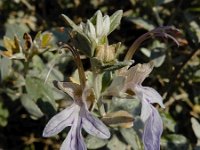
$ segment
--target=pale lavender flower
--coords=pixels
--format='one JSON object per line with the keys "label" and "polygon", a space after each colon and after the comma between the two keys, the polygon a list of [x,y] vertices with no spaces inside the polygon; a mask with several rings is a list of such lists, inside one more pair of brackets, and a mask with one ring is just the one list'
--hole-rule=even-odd
{"label": "pale lavender flower", "polygon": [[141,101],[142,104],[141,117],[144,123],[143,140],[145,150],[159,150],[160,148],[160,140],[163,129],[162,120],[157,110],[157,109],[154,108],[152,104],[154,103],[158,103],[162,108],[165,108],[162,101],[162,97],[160,95],[157,91],[150,87],[144,86],[142,86],[142,83],[152,70],[153,68],[153,64],[151,61],[150,63],[142,64],[138,64],[130,68],[126,73],[126,77],[125,84],[123,90],[125,91],[129,89],[132,90]]}
{"label": "pale lavender flower", "polygon": [[66,108],[62,111],[53,117],[47,124],[43,132],[43,136],[46,137],[54,136],[55,135],[62,131],[65,127],[70,126],[71,126],[71,128],[67,136],[67,137],[62,144],[60,149],[63,150],[85,150],[87,149],[82,135],[81,130],[83,127],[85,131],[94,136],[96,136],[103,139],[106,139],[110,137],[110,133],[107,127],[97,118],[92,115],[88,110],[86,102],[86,98],[88,97],[88,89],[83,90],[82,92],[81,86],[77,84],[69,82],[58,82],[58,87],[62,90],[68,94],[73,98],[74,102],[71,106]]}
{"label": "pale lavender flower", "polygon": [[162,98],[158,92],[152,88],[146,86],[142,86],[142,83],[148,75],[149,75],[153,68],[153,64],[151,61],[150,63],[142,64],[138,64],[130,68],[131,69],[123,68],[121,69],[117,77],[114,78],[113,81],[104,94],[123,97],[128,95],[125,92],[130,91],[134,92],[137,97],[138,97],[142,104],[141,115],[141,119],[142,119],[144,123],[143,140],[145,150],[159,150],[160,148],[160,139],[163,129],[162,121],[157,110],[154,108],[153,103],[157,103],[163,108],[165,107],[162,102]]}

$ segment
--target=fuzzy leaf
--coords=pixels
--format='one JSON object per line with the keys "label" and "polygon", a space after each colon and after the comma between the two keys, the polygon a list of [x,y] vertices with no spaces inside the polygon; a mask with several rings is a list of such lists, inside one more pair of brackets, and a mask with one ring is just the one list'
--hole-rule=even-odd
{"label": "fuzzy leaf", "polygon": [[47,102],[51,104],[54,109],[56,109],[56,106],[53,94],[52,88],[51,88],[46,84],[44,84],[44,81],[38,78],[34,77],[27,77],[26,80],[26,88],[29,96],[35,101],[36,101],[40,98],[41,98],[43,102]]}
{"label": "fuzzy leaf", "polygon": [[121,150],[127,150],[128,149],[125,143],[122,142],[121,139],[117,139],[119,138],[115,135],[113,135],[113,136],[110,141],[109,141],[107,146],[109,149],[110,150],[118,150],[116,149]]}
{"label": "fuzzy leaf", "polygon": [[161,139],[161,149],[166,150],[181,150],[179,149],[185,150],[189,150],[189,145],[187,141],[186,137],[182,136],[184,135],[174,134],[167,134],[169,135],[165,135],[165,137]]}
{"label": "fuzzy leaf", "polygon": [[103,28],[102,27],[103,23],[103,19],[101,11],[97,11],[96,25],[96,33],[97,37],[101,37],[102,36]]}
{"label": "fuzzy leaf", "polygon": [[9,76],[11,72],[11,68],[12,62],[10,59],[3,57],[2,59],[0,56],[0,65],[1,79],[2,80],[7,79],[5,78]]}
{"label": "fuzzy leaf", "polygon": [[191,118],[192,127],[195,134],[198,139],[200,139],[200,124],[195,118]]}
{"label": "fuzzy leaf", "polygon": [[109,33],[110,33],[116,29],[119,25],[123,14],[123,11],[121,10],[116,11],[111,17],[110,15],[110,29]]}
{"label": "fuzzy leaf", "polygon": [[98,149],[105,146],[108,142],[108,140],[102,139],[89,135],[88,135],[85,140],[86,144],[88,149]]}
{"label": "fuzzy leaf", "polygon": [[83,33],[80,27],[75,24],[70,18],[63,14],[61,14],[61,16],[67,24],[71,26],[74,30],[81,34],[83,34]]}
{"label": "fuzzy leaf", "polygon": [[136,150],[141,150],[142,148],[142,144],[141,146],[140,140],[133,128],[125,129],[126,128],[121,128],[120,131],[122,135],[128,144],[130,144],[133,149]]}
{"label": "fuzzy leaf", "polygon": [[25,95],[22,95],[21,99],[20,99],[22,104],[27,111],[32,115],[37,118],[39,118],[43,116],[44,114],[43,113],[37,105],[32,99],[33,98],[30,98],[27,94],[23,94]]}

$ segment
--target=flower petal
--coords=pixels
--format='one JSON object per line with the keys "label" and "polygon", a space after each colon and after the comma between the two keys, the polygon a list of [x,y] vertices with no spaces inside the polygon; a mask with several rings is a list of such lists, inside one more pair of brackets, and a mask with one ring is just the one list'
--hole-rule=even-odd
{"label": "flower petal", "polygon": [[81,90],[82,90],[80,85],[75,83],[69,82],[58,82],[58,81],[55,83],[58,88],[69,95],[69,97],[70,95],[72,99],[76,99],[80,97],[81,95]]}
{"label": "flower petal", "polygon": [[94,25],[88,20],[86,25],[87,31],[87,33],[85,33],[89,36],[88,37],[93,39],[94,41],[96,38],[96,34]]}
{"label": "flower petal", "polygon": [[126,75],[127,77],[126,82],[127,86],[131,86],[129,88],[133,87],[133,86],[141,84],[150,73],[152,70],[154,65],[152,61],[151,62],[142,64],[138,64],[132,67],[127,71]]}
{"label": "flower petal", "polygon": [[84,108],[82,110],[82,123],[83,127],[85,130],[85,131],[94,136],[104,139],[108,139],[110,137],[110,133],[108,128],[104,125],[102,121],[101,121],[90,113],[89,111]]}
{"label": "flower petal", "polygon": [[80,110],[77,109],[80,109],[78,105],[74,104],[71,105],[71,106],[65,109],[53,117],[47,124],[43,132],[43,136],[46,137],[54,136],[55,135],[62,131],[65,127],[70,126],[71,126],[75,118],[78,114],[76,113]]}
{"label": "flower petal", "polygon": [[151,104],[144,100],[143,99],[142,104],[141,115],[140,116],[143,122],[147,122],[146,121],[149,117],[151,113],[152,110],[151,105]]}
{"label": "flower petal", "polygon": [[152,106],[152,111],[150,117],[148,119],[145,123],[145,125],[143,135],[143,141],[145,150],[160,150],[160,140],[163,129],[162,119],[161,118],[157,110]]}
{"label": "flower petal", "polygon": [[76,118],[75,122],[74,123],[67,136],[67,137],[62,144],[60,150],[87,150],[86,145],[85,145],[83,137],[81,133],[81,122],[80,118]]}
{"label": "flower petal", "polygon": [[103,18],[103,25],[102,30],[103,28],[102,35],[103,36],[107,36],[109,32],[110,28],[110,19],[108,15],[105,15]]}
{"label": "flower petal", "polygon": [[97,11],[96,25],[96,34],[97,38],[101,37],[102,35],[103,28],[102,27],[103,21],[103,17],[101,11]]}
{"label": "flower petal", "polygon": [[144,100],[150,103],[158,103],[162,108],[166,108],[165,107],[163,103],[161,95],[154,89],[150,87],[145,87],[140,85],[136,85],[134,88],[134,90],[139,99],[143,101]]}

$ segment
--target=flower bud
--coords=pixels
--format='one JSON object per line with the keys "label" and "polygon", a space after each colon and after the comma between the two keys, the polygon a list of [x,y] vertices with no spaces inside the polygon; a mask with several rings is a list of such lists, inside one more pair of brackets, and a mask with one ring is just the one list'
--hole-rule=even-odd
{"label": "flower bud", "polygon": [[98,57],[96,58],[100,60],[104,63],[107,63],[115,59],[115,55],[116,47],[113,45],[109,45],[105,44],[103,45],[98,45],[96,49],[96,52],[95,57]]}

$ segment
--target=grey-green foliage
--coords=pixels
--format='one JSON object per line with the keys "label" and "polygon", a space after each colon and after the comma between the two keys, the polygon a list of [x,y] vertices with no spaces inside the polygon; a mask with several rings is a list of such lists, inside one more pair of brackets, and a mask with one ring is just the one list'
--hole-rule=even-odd
{"label": "grey-green foliage", "polygon": [[1,74],[0,79],[3,80],[10,75],[12,68],[11,69],[12,61],[7,58],[3,57],[0,56],[0,70]]}
{"label": "grey-green foliage", "polygon": [[38,118],[42,117],[44,115],[40,108],[38,106],[35,101],[33,101],[31,97],[26,94],[25,94],[21,96],[21,102],[24,107],[33,117]]}
{"label": "grey-green foliage", "polygon": [[186,138],[187,137],[182,136],[184,135],[174,134],[169,134],[167,135],[163,138],[161,140],[161,146],[163,150],[169,150],[167,149],[173,150],[177,150],[181,149],[186,150],[190,150],[190,147],[188,142]]}
{"label": "grey-green foliage", "polygon": [[49,84],[45,84],[43,79],[37,77],[31,76],[27,76],[25,81],[25,85],[27,93],[28,94],[22,94],[20,98],[21,100],[21,102],[24,107],[32,116],[36,118],[36,119],[41,117],[45,114],[47,115],[51,115],[55,113],[56,107],[55,98],[56,92]]}
{"label": "grey-green foliage", "polygon": [[191,117],[192,128],[196,137],[197,137],[197,140],[196,147],[193,149],[198,150],[200,147],[200,124],[196,118],[195,120],[194,116],[192,119]]}
{"label": "grey-green foliage", "polygon": [[23,35],[25,32],[29,32],[31,30],[26,26],[28,25],[22,24],[10,23],[6,23],[8,24],[5,24],[6,31],[5,36],[11,38],[13,38],[14,34],[15,35],[21,40],[23,39]]}
{"label": "grey-green foliage", "polygon": [[126,150],[127,149],[127,145],[120,140],[116,135],[113,135],[109,142],[108,142],[107,146],[109,149],[110,150],[117,150],[115,149]]}
{"label": "grey-green foliage", "polygon": [[172,118],[170,114],[166,112],[162,112],[161,115],[163,120],[163,124],[165,128],[166,128],[172,132],[175,132],[175,128],[176,124],[175,120]]}
{"label": "grey-green foliage", "polygon": [[85,139],[86,144],[88,149],[97,149],[105,146],[108,142],[108,140],[102,139],[89,135],[88,135]]}
{"label": "grey-green foliage", "polygon": [[142,144],[136,132],[133,128],[126,129],[122,128],[121,130],[120,128],[120,131],[123,137],[126,141],[127,143],[131,145],[131,147],[135,150],[142,150],[143,148]]}

